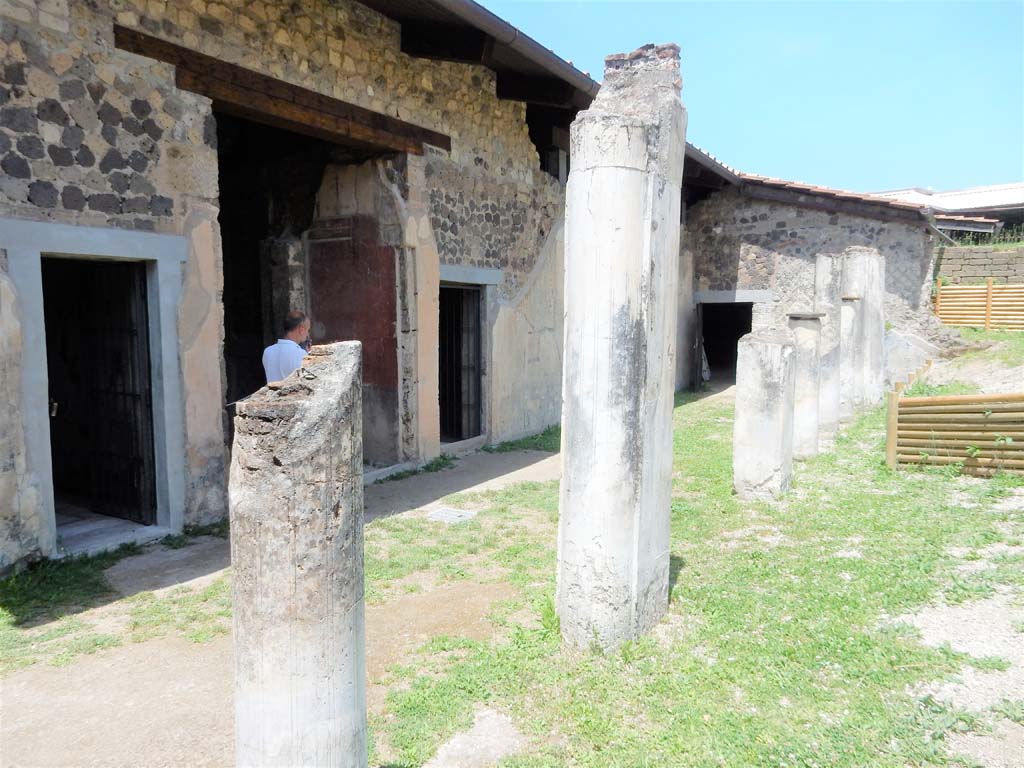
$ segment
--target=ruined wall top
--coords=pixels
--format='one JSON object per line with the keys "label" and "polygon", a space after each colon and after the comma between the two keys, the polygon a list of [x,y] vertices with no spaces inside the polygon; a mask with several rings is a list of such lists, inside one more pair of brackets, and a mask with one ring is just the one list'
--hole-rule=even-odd
{"label": "ruined wall top", "polygon": [[580,113],[571,128],[573,166],[578,169],[617,166],[652,172],[670,179],[681,177],[685,146],[677,137],[685,135],[686,114],[680,99],[682,83],[678,45],[672,44],[656,45],[648,44],[632,52],[608,56],[605,61],[605,76],[599,92],[589,109]]}

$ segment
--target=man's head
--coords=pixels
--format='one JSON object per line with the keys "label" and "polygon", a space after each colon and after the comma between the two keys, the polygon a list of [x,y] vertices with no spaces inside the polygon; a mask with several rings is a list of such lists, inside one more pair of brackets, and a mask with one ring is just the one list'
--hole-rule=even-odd
{"label": "man's head", "polygon": [[299,310],[290,310],[286,316],[284,322],[284,337],[301,345],[305,342],[308,336],[310,328],[310,322],[306,314]]}

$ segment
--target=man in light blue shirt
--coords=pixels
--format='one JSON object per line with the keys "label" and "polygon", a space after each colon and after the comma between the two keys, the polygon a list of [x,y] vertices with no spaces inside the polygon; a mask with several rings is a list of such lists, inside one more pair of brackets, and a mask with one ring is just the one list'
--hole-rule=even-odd
{"label": "man in light blue shirt", "polygon": [[306,353],[304,345],[308,338],[311,323],[305,313],[298,310],[291,310],[286,316],[284,323],[284,338],[278,339],[276,343],[266,348],[263,354],[262,359],[268,383],[282,380],[299,368]]}

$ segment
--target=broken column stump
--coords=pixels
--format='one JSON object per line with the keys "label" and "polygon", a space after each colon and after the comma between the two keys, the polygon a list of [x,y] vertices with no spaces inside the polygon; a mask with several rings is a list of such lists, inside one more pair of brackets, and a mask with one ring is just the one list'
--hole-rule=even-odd
{"label": "broken column stump", "polygon": [[816,258],[815,281],[815,311],[822,313],[821,324],[820,351],[819,438],[819,448],[824,451],[832,447],[839,428],[840,414],[840,379],[841,353],[840,349],[841,315],[841,260],[830,254],[818,254]]}
{"label": "broken column stump", "polygon": [[685,148],[685,112],[680,101],[679,47],[664,44],[606,58],[605,78],[595,102],[574,121],[571,130],[573,164],[567,190],[562,445],[563,479],[561,484],[557,605],[564,640],[571,646],[612,648],[653,628],[667,608],[669,569],[669,524],[672,465],[672,422],[682,167]]}
{"label": "broken column stump", "polygon": [[733,488],[739,496],[750,499],[779,497],[789,489],[792,472],[794,396],[794,359],[792,334],[786,330],[763,330],[744,335],[737,344],[736,400],[733,439]]}
{"label": "broken column stump", "polygon": [[238,403],[229,483],[234,619],[236,729],[236,763],[240,766],[366,766],[367,758],[365,691],[362,465],[361,345],[355,341],[313,348],[298,372]]}
{"label": "broken column stump", "polygon": [[794,385],[793,452],[794,458],[805,459],[818,455],[819,449],[820,348],[822,312],[789,313],[789,327],[793,334],[794,344],[794,364],[795,370]]}

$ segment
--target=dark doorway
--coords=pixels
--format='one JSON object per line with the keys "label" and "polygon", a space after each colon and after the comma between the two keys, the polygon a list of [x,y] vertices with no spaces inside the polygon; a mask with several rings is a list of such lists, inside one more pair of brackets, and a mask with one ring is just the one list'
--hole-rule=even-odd
{"label": "dark doorway", "polygon": [[481,292],[478,286],[441,285],[440,293],[439,356],[440,435],[442,442],[453,442],[478,436],[481,432]]}
{"label": "dark doorway", "polygon": [[332,146],[327,142],[217,112],[219,192],[219,218],[223,256],[224,285],[223,292],[225,339],[224,353],[229,404],[260,389],[266,382],[262,362],[262,351],[282,332],[278,326],[289,309],[288,288],[292,278],[287,261],[287,244],[296,242],[312,223],[316,196]]}
{"label": "dark doorway", "polygon": [[735,380],[738,340],[744,335],[750,332],[752,327],[752,303],[706,303],[699,305],[702,315],[701,329],[703,334],[704,348],[712,380]]}
{"label": "dark doorway", "polygon": [[59,509],[62,502],[93,513],[122,518],[148,525],[156,523],[153,430],[145,264],[141,262],[116,262],[53,258],[42,258],[45,335],[49,384],[51,450],[54,493]]}

